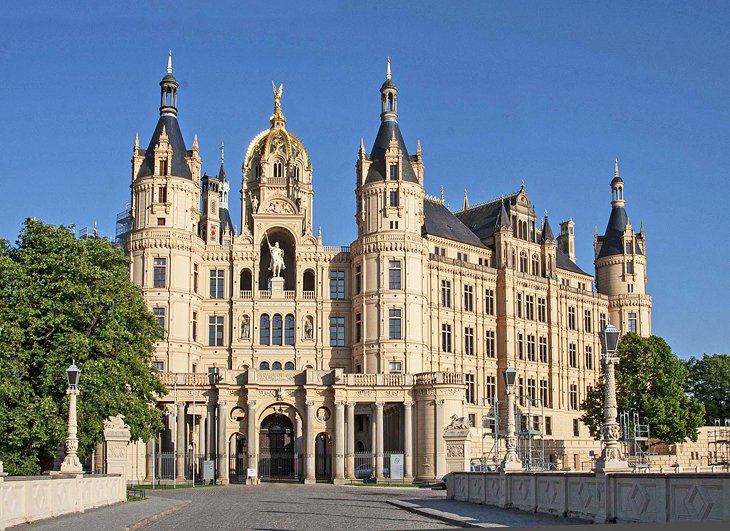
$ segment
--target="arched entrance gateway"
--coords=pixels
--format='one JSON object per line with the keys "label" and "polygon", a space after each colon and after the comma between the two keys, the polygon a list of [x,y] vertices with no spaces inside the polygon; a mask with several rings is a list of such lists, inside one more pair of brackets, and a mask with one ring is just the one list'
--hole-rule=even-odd
{"label": "arched entrance gateway", "polygon": [[301,459],[296,449],[296,441],[297,435],[289,418],[284,412],[275,412],[264,418],[261,424],[259,436],[259,466],[258,471],[261,481],[299,481],[301,477]]}

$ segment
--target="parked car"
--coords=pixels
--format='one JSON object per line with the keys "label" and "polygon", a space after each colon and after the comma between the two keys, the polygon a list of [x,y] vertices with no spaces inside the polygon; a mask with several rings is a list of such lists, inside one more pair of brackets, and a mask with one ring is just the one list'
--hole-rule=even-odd
{"label": "parked car", "polygon": [[[370,464],[362,464],[357,466],[355,472],[355,479],[366,479],[374,477],[374,470]],[[384,476],[388,477],[390,476],[388,467],[384,467],[383,472],[384,472]]]}
{"label": "parked car", "polygon": [[431,489],[434,490],[446,490],[447,488],[447,478],[448,474],[444,476],[443,476],[441,480],[431,485]]}

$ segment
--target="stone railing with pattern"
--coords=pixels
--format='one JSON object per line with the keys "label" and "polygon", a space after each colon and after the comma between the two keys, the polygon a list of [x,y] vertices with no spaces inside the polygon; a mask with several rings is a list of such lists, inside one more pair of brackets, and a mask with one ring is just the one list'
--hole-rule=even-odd
{"label": "stone railing with pattern", "polygon": [[454,385],[463,385],[463,374],[454,372],[442,372],[420,373],[414,376],[415,385],[435,385],[439,384]]}

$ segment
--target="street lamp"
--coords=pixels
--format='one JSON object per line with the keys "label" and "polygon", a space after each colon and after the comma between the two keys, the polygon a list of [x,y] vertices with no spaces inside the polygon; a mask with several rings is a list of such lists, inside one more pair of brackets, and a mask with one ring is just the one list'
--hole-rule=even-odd
{"label": "street lamp", "polygon": [[515,427],[514,400],[514,386],[517,370],[512,367],[507,367],[504,372],[504,376],[506,387],[507,409],[507,430],[505,439],[506,449],[506,453],[502,465],[502,469],[506,472],[523,470],[521,462],[517,453]]}
{"label": "street lamp", "polygon": [[621,448],[619,443],[620,429],[617,419],[617,403],[614,366],[620,361],[616,353],[621,332],[614,326],[609,323],[599,334],[602,347],[602,360],[604,367],[605,380],[604,403],[604,423],[602,427],[603,447],[601,455],[597,460],[595,466],[595,472],[609,472],[625,470],[629,467],[622,454]]}
{"label": "street lamp", "polygon": [[78,474],[83,473],[82,466],[77,455],[78,446],[77,429],[77,417],[76,398],[79,393],[78,384],[81,370],[75,364],[75,359],[71,366],[66,370],[66,374],[68,387],[66,393],[69,397],[69,405],[67,435],[65,443],[66,447],[66,454],[59,470],[63,473],[73,473]]}

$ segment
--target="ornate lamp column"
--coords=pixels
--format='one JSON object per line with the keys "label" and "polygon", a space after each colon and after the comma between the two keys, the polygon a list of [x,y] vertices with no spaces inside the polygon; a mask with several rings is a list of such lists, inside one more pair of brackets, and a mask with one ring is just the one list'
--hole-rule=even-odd
{"label": "ornate lamp column", "polygon": [[508,367],[504,373],[506,387],[507,409],[507,429],[505,441],[506,445],[506,453],[502,463],[502,470],[506,472],[522,471],[523,469],[521,462],[517,453],[517,441],[515,429],[514,398],[514,385],[516,377],[516,370],[512,367]]}
{"label": "ornate lamp column", "polygon": [[602,360],[604,366],[605,382],[604,405],[604,423],[602,429],[604,447],[601,454],[595,465],[595,472],[606,472],[619,471],[628,469],[628,462],[624,460],[619,442],[620,430],[617,420],[617,403],[614,366],[618,363],[617,348],[621,332],[609,323],[600,334],[603,353]]}
{"label": "ornate lamp column", "polygon": [[73,473],[78,474],[83,472],[82,466],[77,455],[78,446],[77,429],[77,415],[76,398],[79,393],[78,383],[81,370],[75,365],[75,359],[72,364],[66,371],[68,387],[66,394],[69,395],[69,406],[67,436],[65,443],[66,447],[66,454],[59,470],[64,473]]}

